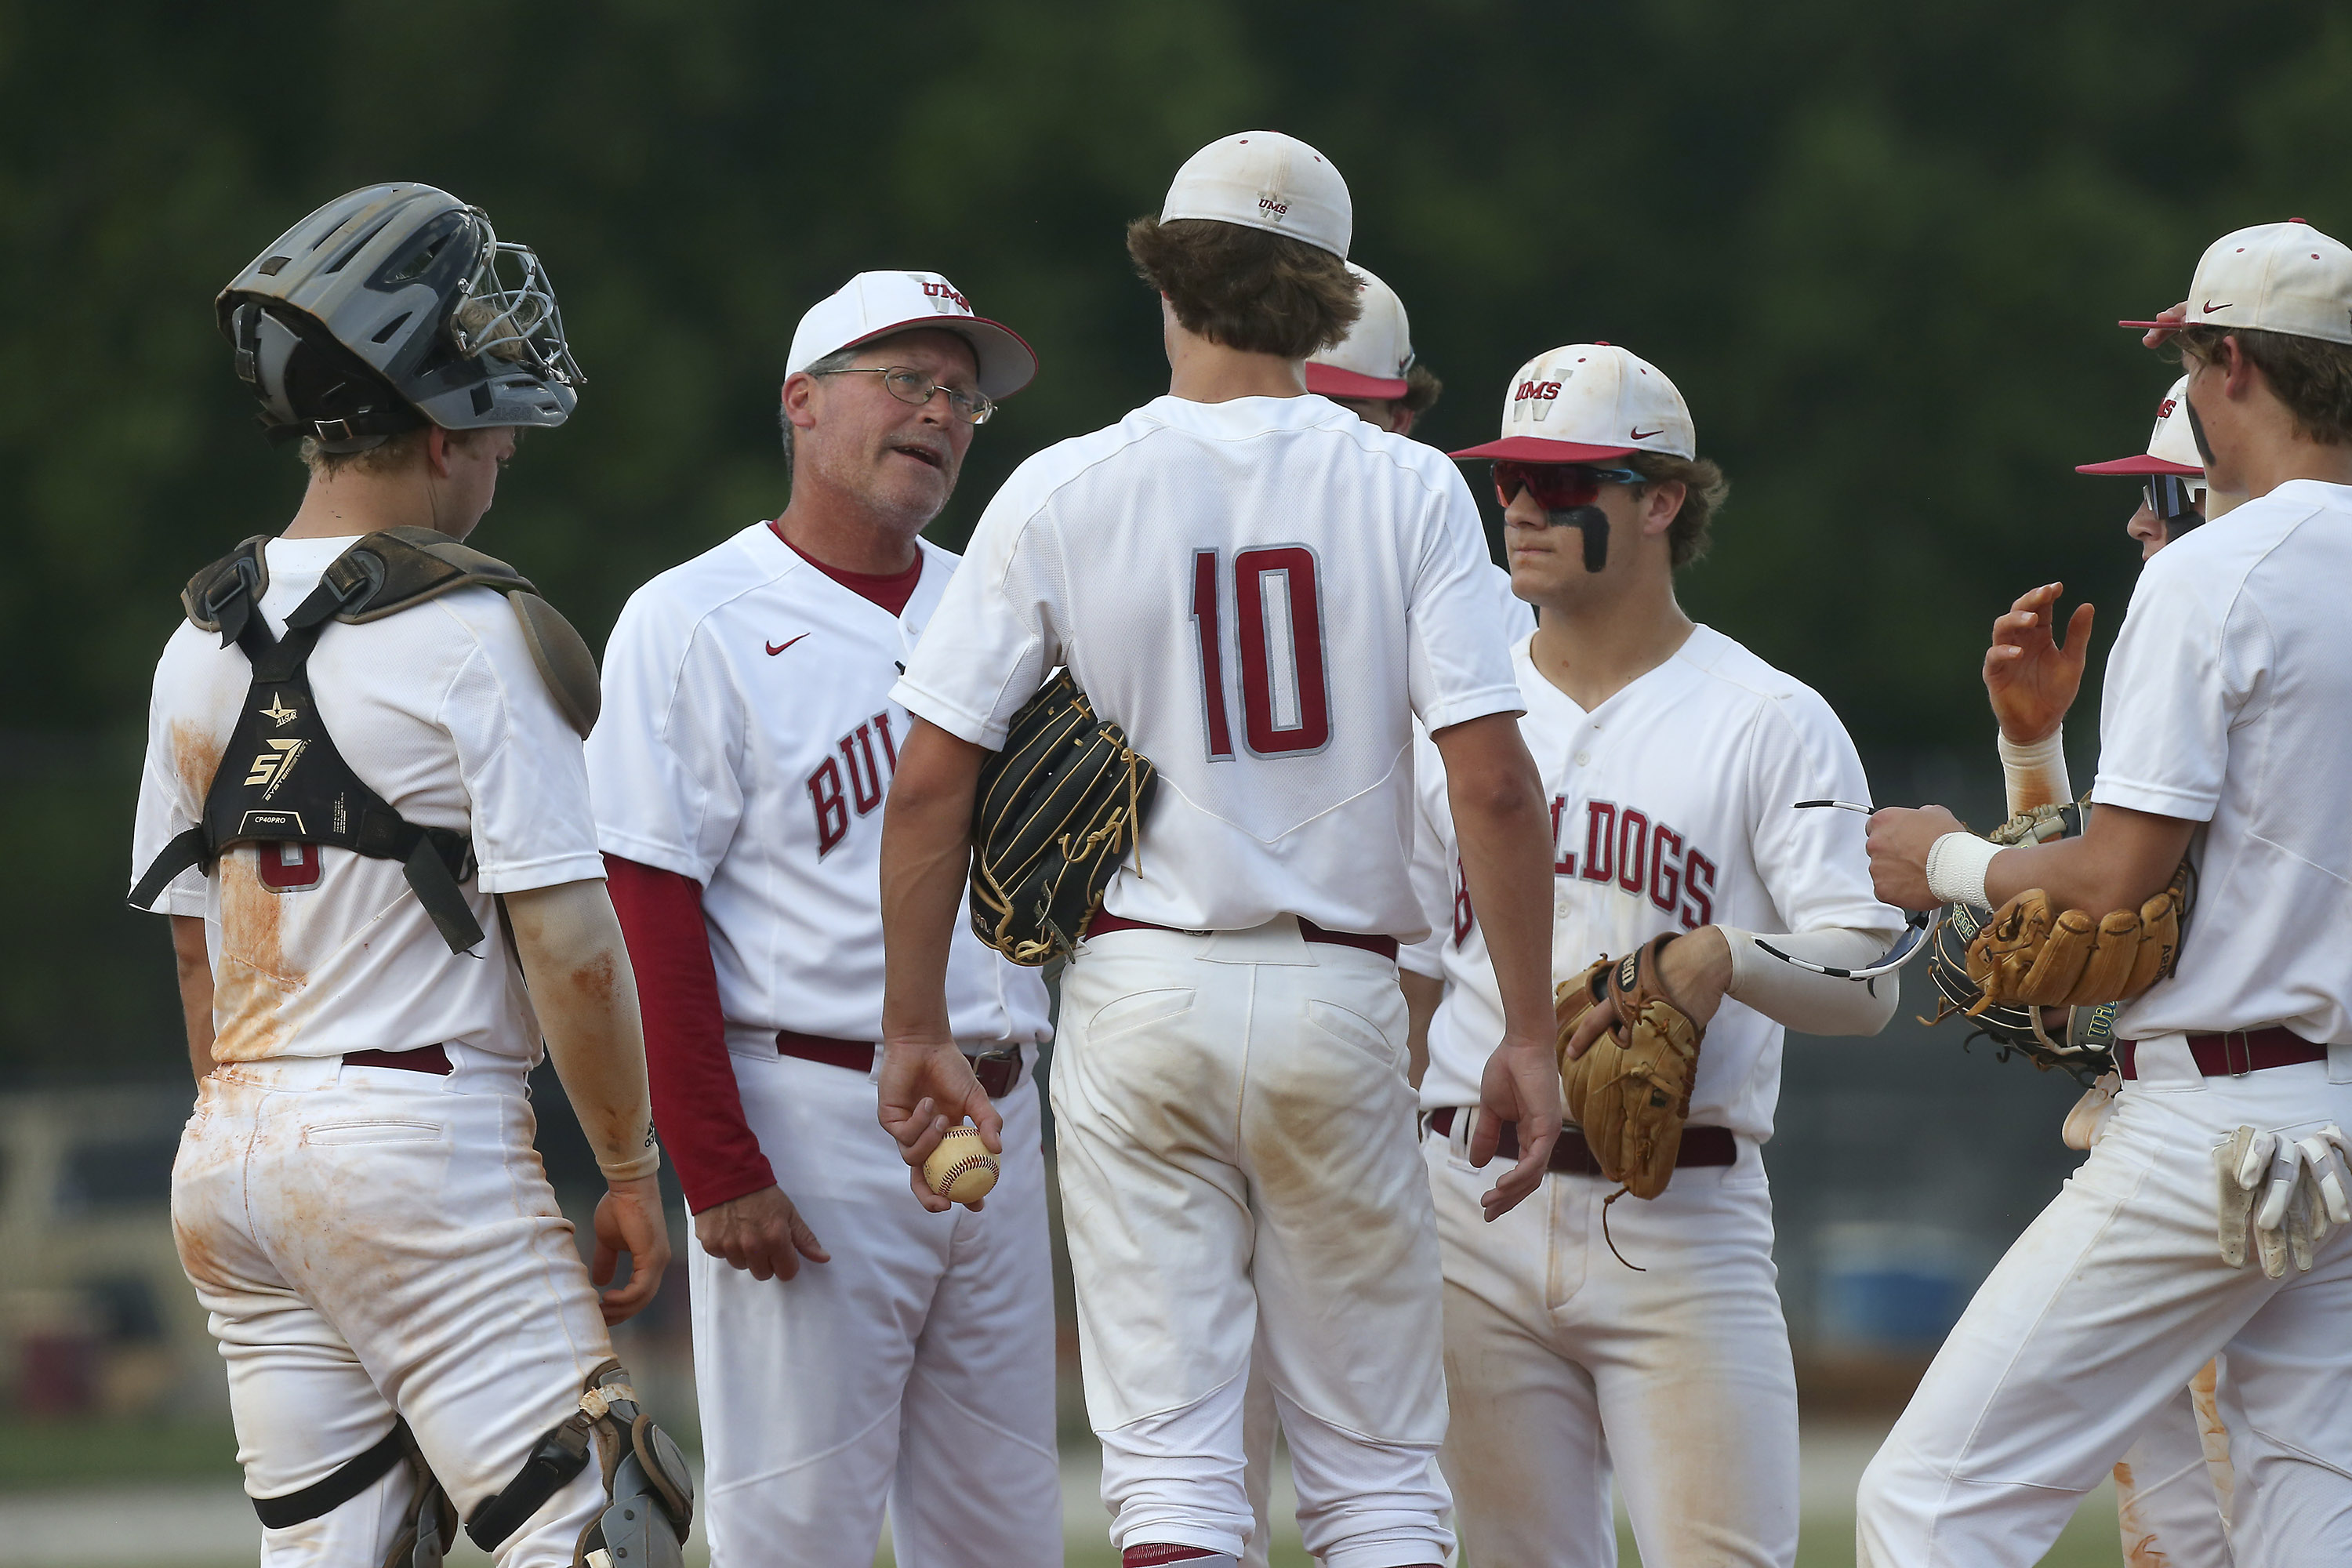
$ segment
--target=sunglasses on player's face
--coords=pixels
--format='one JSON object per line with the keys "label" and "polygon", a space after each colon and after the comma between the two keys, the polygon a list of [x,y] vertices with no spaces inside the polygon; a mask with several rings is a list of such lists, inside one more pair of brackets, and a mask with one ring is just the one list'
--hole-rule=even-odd
{"label": "sunglasses on player's face", "polygon": [[2158,520],[2170,524],[2188,515],[2198,514],[2198,505],[2189,478],[2181,475],[2158,474],[2145,476],[2143,487],[2144,503]]}
{"label": "sunglasses on player's face", "polygon": [[1507,509],[1524,488],[1545,511],[1560,511],[1593,503],[1603,483],[1639,485],[1648,482],[1646,477],[1633,469],[1568,463],[1558,464],[1497,460],[1491,465],[1498,502]]}

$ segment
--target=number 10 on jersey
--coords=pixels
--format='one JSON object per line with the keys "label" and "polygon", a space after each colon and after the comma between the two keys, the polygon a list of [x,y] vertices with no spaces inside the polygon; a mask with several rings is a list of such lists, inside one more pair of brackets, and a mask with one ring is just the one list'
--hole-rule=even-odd
{"label": "number 10 on jersey", "polygon": [[[1296,544],[1243,550],[1232,557],[1232,615],[1245,749],[1255,757],[1275,757],[1318,752],[1329,742],[1329,701],[1317,559],[1310,548]],[[1208,755],[1213,761],[1234,756],[1224,676],[1223,552],[1211,549],[1194,552],[1192,615],[1197,638]]]}

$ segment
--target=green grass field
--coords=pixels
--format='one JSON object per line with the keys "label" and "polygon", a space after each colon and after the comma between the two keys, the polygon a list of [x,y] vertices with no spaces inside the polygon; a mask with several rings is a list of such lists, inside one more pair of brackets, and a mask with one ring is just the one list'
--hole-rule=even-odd
{"label": "green grass field", "polygon": [[[145,1483],[165,1486],[216,1481],[233,1487],[237,1479],[232,1440],[222,1425],[156,1425],[95,1420],[0,1424],[0,1521],[11,1497]],[[2121,1568],[2122,1561],[2110,1491],[2093,1493],[2043,1563],[2045,1568]],[[1805,1517],[1796,1568],[1845,1568],[1853,1563],[1852,1515],[1822,1512]],[[1071,1528],[1066,1561],[1070,1568],[1117,1568],[1118,1558],[1096,1525]],[[1274,1568],[1310,1568],[1310,1562],[1287,1531],[1273,1554]],[[114,1568],[243,1568],[249,1559],[210,1564],[178,1559],[142,1566],[111,1560]],[[455,1567],[488,1563],[468,1542],[461,1542],[447,1561]],[[1620,1560],[1624,1568],[1633,1568],[1642,1561],[1629,1531],[1620,1531]],[[688,1561],[698,1568],[707,1562],[698,1541]],[[890,1568],[894,1561],[887,1551],[877,1559],[877,1568]],[[23,1568],[79,1568],[67,1561]]]}

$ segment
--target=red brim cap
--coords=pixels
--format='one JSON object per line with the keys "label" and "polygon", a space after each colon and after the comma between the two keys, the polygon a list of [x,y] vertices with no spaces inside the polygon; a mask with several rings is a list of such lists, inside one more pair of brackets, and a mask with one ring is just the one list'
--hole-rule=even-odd
{"label": "red brim cap", "polygon": [[1324,396],[1362,399],[1389,400],[1404,397],[1410,388],[1404,378],[1381,378],[1310,361],[1305,365],[1305,380],[1308,392]]}
{"label": "red brim cap", "polygon": [[2074,471],[2084,474],[2140,476],[2152,475],[2202,476],[2203,469],[2179,464],[2147,454],[2142,454],[2098,463],[2076,466]]}
{"label": "red brim cap", "polygon": [[1527,437],[1509,437],[1448,454],[1454,459],[1491,458],[1543,463],[1590,463],[1630,456],[1639,448],[1629,446],[1597,446]]}

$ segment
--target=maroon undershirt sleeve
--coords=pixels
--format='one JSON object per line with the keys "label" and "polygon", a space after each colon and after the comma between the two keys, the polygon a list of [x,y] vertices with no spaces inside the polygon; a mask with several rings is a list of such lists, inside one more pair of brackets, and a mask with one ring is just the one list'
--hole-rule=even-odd
{"label": "maroon undershirt sleeve", "polygon": [[604,858],[610,895],[624,931],[640,1000],[653,1112],[662,1142],[677,1170],[690,1212],[696,1213],[776,1184],[772,1169],[746,1121],[726,1047],[724,1020],[696,880],[608,853]]}

